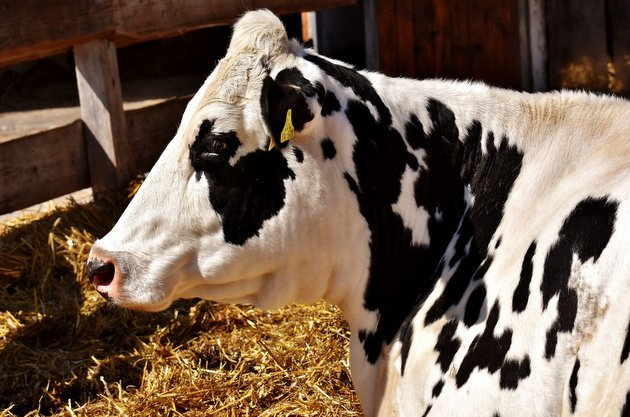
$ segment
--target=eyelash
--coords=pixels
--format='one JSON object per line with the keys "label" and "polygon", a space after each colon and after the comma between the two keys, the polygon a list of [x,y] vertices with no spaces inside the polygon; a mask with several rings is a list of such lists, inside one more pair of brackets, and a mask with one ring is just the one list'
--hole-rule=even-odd
{"label": "eyelash", "polygon": [[203,153],[219,154],[227,150],[227,144],[220,140],[216,140],[217,139],[210,141],[210,142],[206,147],[206,152]]}

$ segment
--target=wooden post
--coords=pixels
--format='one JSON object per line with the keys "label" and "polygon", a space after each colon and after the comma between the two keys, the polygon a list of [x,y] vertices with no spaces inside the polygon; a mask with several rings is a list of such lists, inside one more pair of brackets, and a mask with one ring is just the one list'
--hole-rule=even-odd
{"label": "wooden post", "polygon": [[105,191],[120,188],[131,178],[132,168],[125,121],[115,45],[109,40],[105,39],[82,44],[74,48],[76,71],[82,118],[84,122],[92,188],[95,194]]}

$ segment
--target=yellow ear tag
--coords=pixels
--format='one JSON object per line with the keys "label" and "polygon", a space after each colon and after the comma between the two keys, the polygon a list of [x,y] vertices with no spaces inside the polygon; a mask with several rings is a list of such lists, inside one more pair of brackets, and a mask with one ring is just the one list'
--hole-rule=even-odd
{"label": "yellow ear tag", "polygon": [[[285,123],[280,137],[280,143],[286,142],[294,138],[295,134],[294,127],[292,123],[292,110],[288,108],[286,115]],[[273,140],[271,140],[269,146],[268,150],[273,149],[275,145]]]}

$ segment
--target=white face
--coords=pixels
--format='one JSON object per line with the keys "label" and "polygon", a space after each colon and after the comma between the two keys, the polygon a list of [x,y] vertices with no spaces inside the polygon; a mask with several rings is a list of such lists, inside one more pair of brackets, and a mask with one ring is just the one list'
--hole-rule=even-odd
{"label": "white face", "polygon": [[[322,298],[334,298],[331,282],[346,252],[348,239],[358,230],[344,207],[357,208],[343,202],[351,195],[339,180],[340,168],[322,160],[320,142],[312,139],[323,129],[316,97],[307,96],[295,85],[282,85],[273,80],[288,62],[293,69],[300,64],[300,58],[289,53],[281,60],[284,64],[270,70],[254,55],[228,53],[188,105],[179,130],[114,228],[93,246],[86,271],[98,291],[120,306],[149,310],[165,309],[176,299],[199,297],[218,301],[251,303],[268,309],[292,302],[309,302]],[[278,138],[289,107],[296,137],[269,150],[270,137]]]}

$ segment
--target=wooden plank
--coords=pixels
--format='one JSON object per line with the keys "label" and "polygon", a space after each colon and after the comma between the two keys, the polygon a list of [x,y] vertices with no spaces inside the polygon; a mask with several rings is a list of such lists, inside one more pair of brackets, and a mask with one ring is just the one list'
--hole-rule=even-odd
{"label": "wooden plank", "polygon": [[396,1],[389,1],[377,0],[376,11],[376,15],[378,23],[378,30],[379,48],[378,52],[379,60],[378,67],[384,73],[390,76],[396,76],[399,72],[399,61],[396,49],[391,46],[397,43],[396,20]]}
{"label": "wooden plank", "polygon": [[513,88],[521,88],[521,67],[519,23],[519,0],[486,0],[480,1],[466,0],[457,2],[445,0],[427,0],[415,3],[414,15],[415,19],[415,55],[417,76],[426,77],[439,77],[482,80],[494,85]]}
{"label": "wooden plank", "polygon": [[630,2],[627,0],[607,0],[609,20],[610,24],[609,28],[611,45],[610,44],[612,62],[614,73],[611,73],[610,86],[612,92],[625,95],[630,97]]}
{"label": "wooden plank", "polygon": [[417,1],[415,7],[413,0],[402,0],[384,1],[377,2],[378,26],[379,67],[386,74],[392,76],[404,76],[413,77],[417,76],[414,53],[415,46],[414,27],[414,9],[419,6]]}
{"label": "wooden plank", "polygon": [[0,61],[0,66],[5,66],[27,60],[36,59],[69,50],[75,44],[98,38],[102,38],[113,34],[114,30],[113,12],[111,0],[93,0],[89,1],[67,0],[44,1],[38,0],[1,0],[0,5]]}
{"label": "wooden plank", "polygon": [[381,41],[379,34],[379,28],[377,6],[379,0],[363,0],[364,22],[365,48],[366,69],[376,71],[380,71],[380,63],[379,52]]}
{"label": "wooden plank", "polygon": [[414,77],[416,73],[414,51],[415,47],[414,30],[414,23],[413,19],[414,13],[414,0],[396,0],[396,35],[397,43],[395,44],[397,53],[399,58],[399,72],[401,76]]}
{"label": "wooden plank", "polygon": [[125,122],[115,46],[110,40],[99,40],[76,46],[74,51],[78,89],[81,106],[81,115],[85,125],[85,132],[90,170],[91,182],[94,193],[116,189],[126,184],[131,177],[132,163],[127,139]]}
{"label": "wooden plank", "polygon": [[166,146],[174,136],[176,132],[186,106],[192,95],[191,96],[171,99],[152,106],[125,112],[126,121],[131,152],[137,162],[133,174],[140,174],[150,170]]}
{"label": "wooden plank", "polygon": [[608,91],[606,28],[605,17],[605,0],[576,1],[572,0],[547,0],[546,5],[548,65],[548,82],[550,88],[581,88],[602,91]]}
{"label": "wooden plank", "polygon": [[545,12],[544,0],[526,0],[528,4],[528,31],[530,59],[531,83],[531,90],[538,92],[547,90],[547,54]]}
{"label": "wooden plank", "polygon": [[358,0],[244,0],[240,1],[226,0],[96,0],[58,0],[54,1],[28,0],[3,0],[0,4],[0,55],[0,67],[15,64],[26,60],[37,59],[66,51],[77,45],[98,39],[113,38],[118,46],[170,36],[176,36],[188,31],[220,24],[230,24],[246,11],[266,7],[279,14],[288,14],[308,10],[320,10],[328,8],[357,4]]}
{"label": "wooden plank", "polygon": [[86,156],[86,148],[83,136],[83,123],[78,120],[68,125],[6,142],[0,144],[0,213],[5,213],[13,211],[64,195],[89,186],[89,172]]}
{"label": "wooden plank", "polygon": [[311,10],[320,10],[328,8],[356,4],[358,0],[243,0],[239,1],[227,0],[214,0],[210,2],[206,0],[113,0],[115,13],[116,27],[116,45],[125,45],[141,41],[179,35],[183,32],[216,25],[231,24],[239,17],[247,11],[262,8],[267,8],[278,14],[288,14]]}

